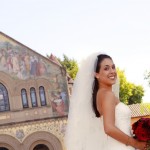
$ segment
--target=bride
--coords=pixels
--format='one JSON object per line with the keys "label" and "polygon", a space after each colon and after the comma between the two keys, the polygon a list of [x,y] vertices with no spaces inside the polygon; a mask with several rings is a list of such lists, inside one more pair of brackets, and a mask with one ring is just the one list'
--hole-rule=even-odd
{"label": "bride", "polygon": [[119,84],[116,84],[117,76],[115,65],[111,57],[105,54],[97,53],[90,55],[87,59],[83,61],[75,79],[73,88],[73,92],[70,101],[67,129],[66,128],[65,142],[67,150],[133,150],[137,149],[142,150],[146,150],[147,148],[145,142],[141,142],[136,140],[132,138],[131,129],[131,114],[130,109],[126,105],[119,101],[118,95],[119,94],[119,90],[112,91],[113,88],[118,89]]}

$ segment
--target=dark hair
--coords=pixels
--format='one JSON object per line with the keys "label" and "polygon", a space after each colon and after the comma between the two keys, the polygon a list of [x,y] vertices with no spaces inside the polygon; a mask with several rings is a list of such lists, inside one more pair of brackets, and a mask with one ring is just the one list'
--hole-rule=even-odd
{"label": "dark hair", "polygon": [[[92,96],[93,102],[93,109],[96,116],[96,117],[100,117],[101,116],[97,109],[97,105],[96,101],[97,93],[99,88],[99,84],[97,78],[95,77],[93,84],[93,92]],[[112,59],[109,55],[103,54],[101,54],[97,56],[97,62],[95,70],[96,74],[97,73],[99,72],[101,65],[101,63],[104,59],[108,58],[112,60]]]}

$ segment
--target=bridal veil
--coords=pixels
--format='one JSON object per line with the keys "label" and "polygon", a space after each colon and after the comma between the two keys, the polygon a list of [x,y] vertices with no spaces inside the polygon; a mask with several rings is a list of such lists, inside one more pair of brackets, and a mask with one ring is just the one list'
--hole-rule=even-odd
{"label": "bridal veil", "polygon": [[[105,142],[103,137],[107,135],[101,134],[100,130],[104,127],[101,123],[100,125],[100,119],[96,117],[92,107],[92,94],[93,90],[94,74],[97,61],[97,56],[104,53],[101,53],[97,52],[92,54],[82,61],[79,70],[75,79],[74,82],[72,95],[70,99],[69,109],[67,125],[65,137],[65,141],[66,149],[69,150],[95,150],[99,149],[99,150],[103,148],[103,143]],[[116,96],[119,96],[119,82],[118,82],[114,85],[113,89]]]}

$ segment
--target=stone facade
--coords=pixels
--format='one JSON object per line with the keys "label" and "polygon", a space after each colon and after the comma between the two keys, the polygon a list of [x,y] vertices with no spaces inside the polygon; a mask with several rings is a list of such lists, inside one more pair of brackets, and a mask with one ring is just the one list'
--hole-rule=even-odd
{"label": "stone facade", "polygon": [[68,103],[69,99],[68,84],[66,72],[62,66],[41,55],[29,48],[1,32],[0,33],[0,149],[7,150],[7,149],[12,150],[64,150],[65,148],[63,141],[64,134],[65,130],[68,111]]}
{"label": "stone facade", "polygon": [[67,122],[67,118],[61,118],[57,119],[52,119],[36,121],[20,123],[16,123],[9,125],[4,125],[0,127],[0,147],[4,147],[10,150],[33,150],[36,145],[41,144],[42,144],[48,147],[49,149],[50,150],[64,150],[65,148],[63,140],[64,135],[65,131],[66,124]]}

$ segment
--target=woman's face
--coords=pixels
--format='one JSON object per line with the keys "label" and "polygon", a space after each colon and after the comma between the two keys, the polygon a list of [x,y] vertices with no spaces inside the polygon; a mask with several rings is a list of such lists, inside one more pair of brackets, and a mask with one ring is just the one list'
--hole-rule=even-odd
{"label": "woman's face", "polygon": [[106,58],[101,62],[100,67],[99,73],[96,73],[96,76],[100,82],[100,84],[104,84],[111,85],[115,84],[117,78],[117,74],[116,70],[115,65],[111,59],[107,58]]}

